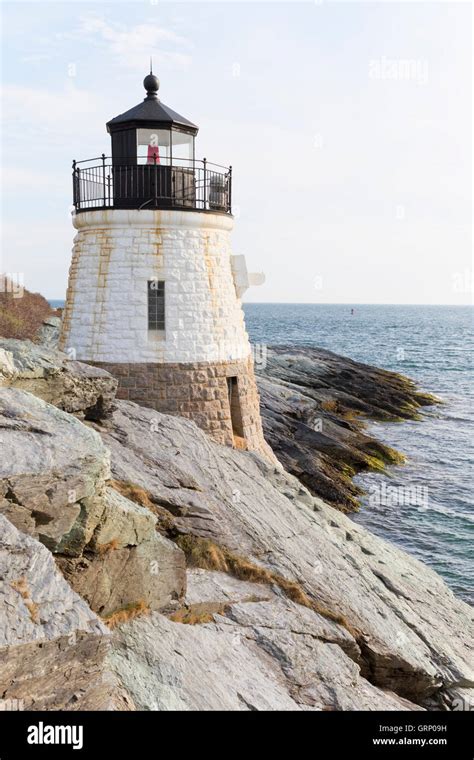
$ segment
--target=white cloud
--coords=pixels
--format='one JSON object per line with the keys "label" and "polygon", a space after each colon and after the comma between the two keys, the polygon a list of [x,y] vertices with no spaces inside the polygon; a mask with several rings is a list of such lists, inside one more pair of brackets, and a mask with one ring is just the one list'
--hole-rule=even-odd
{"label": "white cloud", "polygon": [[88,124],[100,105],[99,97],[91,92],[77,88],[72,79],[61,90],[45,89],[15,85],[5,85],[2,89],[1,95],[4,125],[4,137],[14,136],[23,143],[25,150],[36,150],[39,137],[56,139],[58,134],[69,135],[73,126],[77,129]]}
{"label": "white cloud", "polygon": [[42,52],[38,52],[23,56],[20,60],[24,63],[28,63],[39,64],[48,61],[52,60],[53,56],[51,53]]}
{"label": "white cloud", "polygon": [[19,170],[31,170],[46,173],[49,178],[59,169],[63,171],[70,168],[72,159],[99,155],[109,143],[103,140],[104,124],[113,112],[112,106],[101,95],[77,87],[72,79],[58,90],[7,85],[1,90],[3,130],[3,163]]}
{"label": "white cloud", "polygon": [[57,172],[48,169],[47,180],[45,183],[45,171],[40,167],[37,169],[28,167],[29,166],[10,166],[0,169],[0,185],[10,196],[17,195],[24,196],[26,187],[29,193],[33,192],[44,193],[46,186],[49,197],[53,196],[63,198],[71,191],[71,181],[69,171]]}
{"label": "white cloud", "polygon": [[116,23],[111,23],[96,15],[81,16],[79,27],[73,35],[103,46],[114,59],[114,64],[118,64],[124,67],[142,72],[148,64],[149,56],[153,56],[153,60],[157,67],[161,64],[166,63],[179,68],[185,68],[190,64],[189,43],[185,38],[168,29],[163,28],[152,21],[129,27]]}

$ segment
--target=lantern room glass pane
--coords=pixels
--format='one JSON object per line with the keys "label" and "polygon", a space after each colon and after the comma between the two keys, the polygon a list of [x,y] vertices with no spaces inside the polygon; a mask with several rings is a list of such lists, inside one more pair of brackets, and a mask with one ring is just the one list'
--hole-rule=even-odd
{"label": "lantern room glass pane", "polygon": [[156,156],[156,164],[170,165],[171,152],[171,134],[169,130],[149,129],[141,128],[137,130],[137,164],[154,164]]}
{"label": "lantern room glass pane", "polygon": [[194,136],[190,134],[178,131],[179,130],[172,130],[172,153],[173,163],[178,166],[183,165],[189,165],[194,160]]}

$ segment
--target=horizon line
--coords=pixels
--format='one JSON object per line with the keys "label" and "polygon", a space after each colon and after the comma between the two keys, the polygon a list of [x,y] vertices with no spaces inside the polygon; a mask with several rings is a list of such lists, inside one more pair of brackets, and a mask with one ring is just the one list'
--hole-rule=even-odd
{"label": "horizon line", "polygon": [[[330,306],[341,305],[353,307],[360,306],[422,306],[453,307],[451,306],[463,307],[468,306],[473,307],[474,303],[467,303],[463,304],[455,303],[411,303],[389,302],[327,302],[323,303],[317,302],[272,301],[263,301],[259,302],[255,301],[244,301],[241,306],[254,305],[292,305],[297,306],[301,305],[310,306]],[[66,302],[66,298],[56,298],[43,296],[48,302],[55,301],[62,301]]]}

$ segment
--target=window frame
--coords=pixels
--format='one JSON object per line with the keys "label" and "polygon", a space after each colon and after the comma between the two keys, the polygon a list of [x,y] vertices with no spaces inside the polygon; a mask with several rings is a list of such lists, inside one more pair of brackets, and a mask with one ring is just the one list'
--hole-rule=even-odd
{"label": "window frame", "polygon": [[166,327],[166,294],[165,281],[154,278],[147,281],[147,328],[149,333],[156,334],[164,334]]}

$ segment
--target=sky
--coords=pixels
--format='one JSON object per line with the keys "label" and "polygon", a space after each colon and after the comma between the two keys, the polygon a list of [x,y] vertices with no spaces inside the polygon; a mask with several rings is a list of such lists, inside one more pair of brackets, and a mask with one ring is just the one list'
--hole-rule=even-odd
{"label": "sky", "polygon": [[74,232],[71,222],[71,162],[111,153],[105,122],[140,102],[145,94],[142,84],[151,54],[161,83],[159,95],[162,101],[200,126],[195,156],[233,167],[234,254],[245,254],[249,271],[265,271],[266,283],[246,292],[246,302],[463,304],[472,302],[472,6],[465,2],[335,2],[316,0],[301,2],[183,2],[159,0],[128,2],[1,2],[2,32],[2,184],[0,269],[49,298],[64,298]]}

